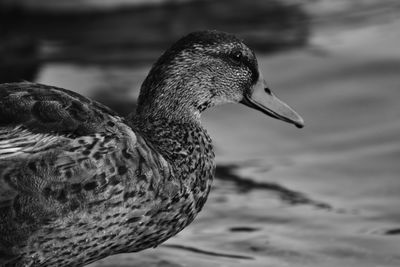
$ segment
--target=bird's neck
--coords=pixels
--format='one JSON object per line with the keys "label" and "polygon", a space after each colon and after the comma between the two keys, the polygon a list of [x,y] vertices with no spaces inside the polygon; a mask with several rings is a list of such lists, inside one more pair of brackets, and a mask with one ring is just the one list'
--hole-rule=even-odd
{"label": "bird's neck", "polygon": [[187,121],[183,122],[174,120],[168,118],[153,120],[144,120],[137,115],[134,119],[134,127],[137,132],[145,141],[147,145],[151,150],[150,154],[153,159],[160,155],[168,162],[168,176],[164,176],[164,185],[168,185],[172,180],[179,181],[180,186],[180,199],[179,204],[173,204],[174,207],[180,210],[185,207],[185,214],[180,216],[183,220],[180,226],[174,227],[175,229],[181,229],[191,222],[204,205],[210,191],[215,171],[214,153],[211,140],[207,133],[197,121]]}
{"label": "bird's neck", "polygon": [[185,169],[189,172],[199,164],[213,164],[214,156],[212,141],[206,131],[201,125],[199,120],[195,119],[188,120],[174,119],[169,116],[152,118],[147,116],[145,117],[138,115],[132,118],[134,127],[149,144],[168,161],[174,165]]}
{"label": "bird's neck", "polygon": [[209,91],[203,83],[207,84],[208,78],[200,71],[198,67],[194,66],[185,69],[185,75],[170,67],[160,66],[154,66],[151,70],[142,85],[138,99],[138,105],[136,110],[136,114],[145,120],[154,120],[167,119],[169,124],[171,122],[177,123],[196,124],[200,124],[200,114],[203,110],[198,108],[205,102],[210,102],[206,93],[200,93]]}

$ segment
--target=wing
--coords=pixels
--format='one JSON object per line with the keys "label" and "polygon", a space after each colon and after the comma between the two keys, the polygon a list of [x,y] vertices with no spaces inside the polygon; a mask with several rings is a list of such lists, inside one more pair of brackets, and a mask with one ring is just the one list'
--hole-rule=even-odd
{"label": "wing", "polygon": [[98,132],[103,132],[109,128],[107,126],[121,120],[116,113],[95,101],[91,100],[76,93],[65,89],[27,82],[21,83],[0,84],[0,126],[6,127],[22,125],[34,132],[48,134],[48,133],[69,135],[72,136],[79,136],[91,134]]}
{"label": "wing", "polygon": [[120,117],[103,105],[68,90],[31,83],[0,84],[0,257],[2,252],[1,248],[21,242],[27,238],[34,229],[33,225],[39,226],[49,220],[54,220],[71,212],[87,204],[89,200],[102,199],[102,194],[95,195],[91,189],[100,187],[119,170],[114,167],[120,158],[129,153],[127,149],[135,146],[136,136]]}

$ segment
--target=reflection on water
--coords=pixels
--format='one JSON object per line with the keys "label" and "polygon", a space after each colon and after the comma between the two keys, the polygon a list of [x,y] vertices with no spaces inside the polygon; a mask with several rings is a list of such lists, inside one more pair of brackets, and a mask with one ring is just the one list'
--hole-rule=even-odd
{"label": "reflection on water", "polygon": [[143,6],[124,10],[120,9],[111,12],[57,13],[26,13],[22,11],[17,11],[2,14],[2,20],[8,33],[17,36],[28,32],[37,39],[41,46],[39,57],[41,61],[69,62],[75,64],[122,65],[147,65],[155,61],[162,51],[183,35],[195,30],[217,28],[224,31],[236,33],[240,37],[245,38],[249,45],[263,52],[271,52],[304,45],[308,37],[308,20],[306,15],[298,5],[293,5],[282,4],[278,1],[272,1],[254,0],[250,6],[246,1],[237,0],[220,0],[216,1],[207,1],[167,2],[162,5]]}
{"label": "reflection on water", "polygon": [[235,170],[244,167],[243,164],[241,166],[229,165],[224,165],[220,164],[216,169],[216,176],[222,181],[227,181],[230,183],[234,183],[238,193],[247,193],[252,190],[264,190],[269,191],[275,194],[279,197],[281,201],[290,205],[309,205],[313,206],[317,208],[328,209],[332,209],[331,205],[324,203],[315,201],[310,199],[302,193],[294,191],[290,189],[284,187],[276,183],[266,182],[257,181],[248,177],[241,176],[235,173]]}
{"label": "reflection on water", "polygon": [[[195,266],[278,266],[336,267],[341,266],[370,267],[375,266],[394,267],[400,266],[400,222],[399,197],[400,149],[399,145],[400,127],[399,84],[400,56],[398,52],[400,19],[394,16],[372,23],[352,25],[324,21],[322,26],[315,21],[308,47],[277,54],[267,55],[258,50],[258,59],[266,77],[279,96],[294,107],[306,119],[306,127],[300,130],[278,121],[267,118],[262,114],[236,105],[220,107],[204,114],[204,123],[215,143],[218,164],[217,177],[208,202],[194,223],[178,235],[156,249],[133,254],[117,255],[91,265],[92,267],[109,266],[164,266],[172,267]],[[104,15],[108,21],[96,26],[101,20],[94,19],[93,25],[83,24],[92,35],[86,35],[85,31],[69,33],[48,29],[41,31],[41,26],[35,29],[43,42],[40,53],[43,63],[37,77],[37,81],[74,89],[108,104],[123,114],[127,114],[134,107],[138,89],[150,66],[150,59],[156,57],[162,48],[176,37],[168,32],[153,39],[145,35],[141,38],[127,39],[127,47],[117,48],[124,40],[103,39],[97,42],[104,26],[106,32],[111,32],[113,22],[118,16]],[[124,64],[137,58],[131,55],[137,49],[154,49],[140,65]],[[254,28],[249,36],[258,36],[263,21],[250,21],[242,31],[244,36]],[[137,21],[126,13],[119,16],[128,24]],[[129,58],[118,64],[117,51]],[[61,56],[59,51],[69,51],[68,59]],[[156,30],[161,21],[155,21],[150,28]],[[114,51],[111,55],[98,58],[105,51]],[[379,6],[380,1],[364,1]],[[215,27],[227,17],[221,16]]]}

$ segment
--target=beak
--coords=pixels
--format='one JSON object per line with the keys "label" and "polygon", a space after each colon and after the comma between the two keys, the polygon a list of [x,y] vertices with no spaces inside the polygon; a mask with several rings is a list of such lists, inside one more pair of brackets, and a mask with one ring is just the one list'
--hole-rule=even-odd
{"label": "beak", "polygon": [[298,128],[304,128],[304,120],[291,108],[286,104],[277,98],[267,87],[261,74],[256,84],[251,88],[250,92],[246,93],[242,99],[241,103],[252,108],[260,111],[274,118],[294,124]]}

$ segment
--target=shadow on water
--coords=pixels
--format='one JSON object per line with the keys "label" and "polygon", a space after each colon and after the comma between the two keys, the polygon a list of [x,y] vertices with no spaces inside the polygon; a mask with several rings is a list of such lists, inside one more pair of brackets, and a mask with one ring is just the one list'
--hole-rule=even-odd
{"label": "shadow on water", "polygon": [[[1,18],[0,23],[0,54],[1,81],[34,80],[39,65],[48,62],[60,62],[80,65],[84,64],[97,65],[124,65],[134,66],[147,65],[155,61],[163,50],[183,35],[195,30],[206,29],[216,29],[234,33],[245,39],[250,46],[261,52],[268,53],[300,46],[306,44],[309,34],[309,28],[308,18],[299,5],[291,5],[276,1],[255,0],[250,3],[239,0],[218,0],[216,1],[190,1],[178,3],[168,1],[158,5],[146,5],[109,11],[70,13],[29,12],[17,8],[0,11]],[[13,63],[14,71],[6,72],[9,67]],[[26,38],[23,42],[20,38]]]}
{"label": "shadow on water", "polygon": [[383,235],[390,235],[388,236],[393,235],[400,235],[400,228],[392,228],[394,229],[390,229],[383,232]]}
{"label": "shadow on water", "polygon": [[254,232],[259,230],[258,228],[248,227],[231,227],[229,230],[232,232]]}
{"label": "shadow on water", "polygon": [[279,197],[281,201],[290,205],[310,205],[321,209],[332,210],[332,207],[328,204],[319,201],[313,200],[308,197],[303,193],[289,189],[281,185],[275,183],[267,182],[259,182],[252,179],[248,177],[243,177],[237,174],[236,170],[240,168],[240,166],[234,165],[218,165],[216,169],[216,178],[224,181],[228,181],[232,182],[236,185],[238,192],[242,193],[246,193],[252,190],[266,190],[275,193]]}
{"label": "shadow on water", "polygon": [[253,257],[238,255],[231,254],[221,253],[210,251],[208,251],[192,247],[179,245],[169,244],[165,244],[167,245],[162,245],[165,247],[182,250],[188,251],[200,254],[202,254],[210,256],[222,257],[226,258],[239,259],[250,260],[254,259]]}

